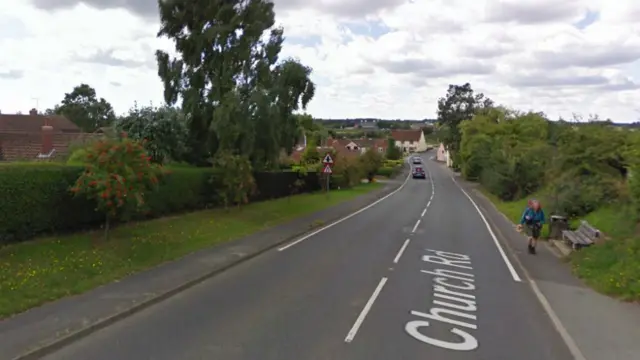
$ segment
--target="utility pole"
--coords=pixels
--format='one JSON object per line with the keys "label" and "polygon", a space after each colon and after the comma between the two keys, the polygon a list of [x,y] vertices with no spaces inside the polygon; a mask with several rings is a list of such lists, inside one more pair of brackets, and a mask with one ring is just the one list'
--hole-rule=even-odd
{"label": "utility pole", "polygon": [[36,104],[36,105],[35,109],[38,110],[39,113],[39,98],[35,97],[30,98],[33,100],[35,100]]}

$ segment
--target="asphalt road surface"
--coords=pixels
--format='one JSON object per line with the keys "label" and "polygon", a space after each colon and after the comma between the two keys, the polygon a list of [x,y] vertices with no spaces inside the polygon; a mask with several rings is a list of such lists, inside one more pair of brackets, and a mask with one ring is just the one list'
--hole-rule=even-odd
{"label": "asphalt road surface", "polygon": [[229,270],[183,293],[91,335],[45,358],[49,360],[175,360],[179,359],[266,360],[387,360],[420,359],[536,360],[573,359],[526,282],[502,252],[476,209],[446,171],[425,157],[423,167],[429,172],[426,180],[409,179],[401,190],[368,210],[289,247],[274,250]]}

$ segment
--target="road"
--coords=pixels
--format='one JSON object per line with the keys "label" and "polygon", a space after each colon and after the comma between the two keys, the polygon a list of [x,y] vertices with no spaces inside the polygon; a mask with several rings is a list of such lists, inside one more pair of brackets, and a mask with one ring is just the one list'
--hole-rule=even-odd
{"label": "road", "polygon": [[275,249],[225,272],[168,300],[134,315],[47,356],[46,360],[145,360],[205,359],[246,360],[318,360],[341,359],[350,360],[457,359],[508,360],[573,359],[524,278],[501,251],[475,207],[442,167],[425,158],[424,166],[430,174],[427,180],[408,179],[402,189],[377,205],[315,235],[286,248]]}

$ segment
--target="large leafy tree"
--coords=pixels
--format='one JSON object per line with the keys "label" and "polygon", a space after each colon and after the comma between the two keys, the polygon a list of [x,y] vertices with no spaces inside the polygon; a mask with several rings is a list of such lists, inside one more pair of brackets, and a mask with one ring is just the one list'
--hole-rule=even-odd
{"label": "large leafy tree", "polygon": [[493,107],[493,101],[485,96],[483,93],[475,93],[470,84],[466,83],[462,85],[449,85],[446,95],[438,100],[437,118],[440,129],[439,136],[444,144],[455,157],[460,149],[460,144],[462,136],[459,127],[460,123],[466,120],[471,120],[478,110]]}
{"label": "large leafy tree", "polygon": [[135,140],[144,141],[145,150],[150,154],[151,160],[155,163],[164,163],[169,160],[181,160],[187,151],[186,146],[187,134],[187,120],[182,112],[178,109],[166,106],[158,108],[151,106],[138,107],[137,105],[130,109],[128,114],[118,120],[115,124],[118,131],[127,133],[127,136]]}
{"label": "large leafy tree", "polygon": [[66,93],[61,103],[52,110],[47,110],[47,113],[53,113],[63,115],[73,122],[82,130],[88,132],[92,132],[101,127],[109,126],[116,118],[114,111],[110,103],[103,98],[98,98],[95,89],[86,84],[81,84],[73,89],[70,93]]}
{"label": "large leafy tree", "polygon": [[180,57],[172,58],[164,51],[157,51],[158,73],[164,84],[165,101],[171,106],[181,99],[183,109],[190,118],[189,131],[190,162],[203,165],[219,150],[248,156],[255,167],[269,167],[276,161],[282,148],[288,149],[298,134],[297,123],[290,113],[300,108],[305,108],[313,96],[315,88],[309,77],[312,70],[293,60],[278,62],[283,40],[283,29],[275,27],[275,16],[273,2],[262,0],[214,0],[210,1],[159,1],[161,25],[158,36],[167,37],[173,41]]}

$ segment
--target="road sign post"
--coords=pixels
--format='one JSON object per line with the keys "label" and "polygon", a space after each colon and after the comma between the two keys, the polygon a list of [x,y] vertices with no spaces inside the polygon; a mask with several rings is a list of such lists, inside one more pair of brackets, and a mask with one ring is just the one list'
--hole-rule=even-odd
{"label": "road sign post", "polygon": [[324,164],[323,173],[325,174],[326,180],[326,191],[327,197],[329,196],[330,182],[330,177],[332,173],[333,160],[330,154],[331,153],[327,153],[323,159],[323,166]]}

